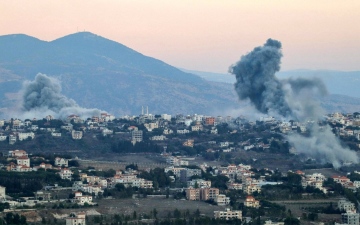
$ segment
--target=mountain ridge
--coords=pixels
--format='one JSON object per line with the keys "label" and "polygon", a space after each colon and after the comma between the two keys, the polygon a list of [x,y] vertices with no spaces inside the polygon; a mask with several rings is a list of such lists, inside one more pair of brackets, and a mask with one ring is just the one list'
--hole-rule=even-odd
{"label": "mountain ridge", "polygon": [[[30,40],[17,42],[16,36],[11,38],[0,36],[0,80],[13,74],[17,79],[13,80],[9,79],[2,82],[0,86],[6,86],[12,81],[12,87],[17,88],[21,87],[21,82],[25,80],[32,80],[38,72],[61,79],[63,93],[77,101],[79,105],[86,107],[96,107],[117,114],[129,114],[138,112],[142,105],[150,105],[154,113],[166,112],[171,113],[204,113],[216,107],[230,107],[236,103],[236,98],[233,90],[224,85],[207,81],[195,75],[183,72],[177,68],[167,64],[160,60],[144,55],[116,42],[88,32],[79,32],[48,42],[25,36],[20,37]],[[8,107],[10,100],[6,97],[10,94],[1,90],[3,99],[0,103],[0,107]],[[11,58],[1,53],[11,51]],[[17,48],[11,49],[7,46],[21,46],[21,49]],[[31,42],[31,46],[26,45]]]}

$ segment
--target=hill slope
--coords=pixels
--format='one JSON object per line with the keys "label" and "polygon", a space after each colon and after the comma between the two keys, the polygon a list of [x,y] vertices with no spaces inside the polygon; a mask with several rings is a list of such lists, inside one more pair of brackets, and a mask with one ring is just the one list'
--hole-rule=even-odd
{"label": "hill slope", "polygon": [[141,54],[121,44],[88,32],[80,32],[48,42],[21,34],[0,36],[0,97],[0,107],[7,107],[18,97],[13,94],[21,88],[21,82],[25,80],[32,80],[38,72],[59,78],[62,82],[63,93],[77,101],[78,104],[84,107],[94,107],[106,110],[117,115],[122,114],[138,114],[142,106],[148,105],[151,113],[208,113],[219,108],[227,108],[238,103],[231,85],[207,81],[195,75],[184,72],[159,60]]}

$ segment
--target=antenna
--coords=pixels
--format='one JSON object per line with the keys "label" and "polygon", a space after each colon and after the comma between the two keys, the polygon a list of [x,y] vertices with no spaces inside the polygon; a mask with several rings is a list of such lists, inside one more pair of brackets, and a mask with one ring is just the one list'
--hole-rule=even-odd
{"label": "antenna", "polygon": [[142,111],[141,115],[144,115],[144,107],[142,105]]}
{"label": "antenna", "polygon": [[147,116],[149,114],[148,111],[148,105],[147,108]]}

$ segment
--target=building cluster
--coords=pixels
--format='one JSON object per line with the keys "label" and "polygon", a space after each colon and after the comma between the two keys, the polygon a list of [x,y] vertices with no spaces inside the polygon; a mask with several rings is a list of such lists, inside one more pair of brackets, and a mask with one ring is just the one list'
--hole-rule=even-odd
{"label": "building cluster", "polygon": [[[54,165],[47,163],[45,163],[45,159],[41,157],[32,157],[35,159],[39,159],[39,158],[44,161],[38,165],[35,165],[31,167],[30,161],[31,159],[26,151],[22,150],[12,150],[8,152],[8,160],[12,160],[11,161],[7,166],[7,171],[20,172],[25,172],[36,171],[40,169],[45,169],[43,170],[51,169],[60,170],[59,175],[64,179],[69,179],[67,178],[63,178],[61,175],[66,168],[63,167],[68,167],[68,164],[69,160],[64,158],[56,157],[54,163]],[[14,162],[12,161],[16,161],[16,163]]]}

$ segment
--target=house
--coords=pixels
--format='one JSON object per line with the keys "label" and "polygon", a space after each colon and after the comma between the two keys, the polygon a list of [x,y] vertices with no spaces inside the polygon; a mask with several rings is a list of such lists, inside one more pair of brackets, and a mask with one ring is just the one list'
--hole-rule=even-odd
{"label": "house", "polygon": [[23,156],[27,156],[29,155],[25,152],[27,151],[21,150],[15,150],[13,151],[9,151],[9,156],[16,158],[17,157]]}
{"label": "house", "polygon": [[183,144],[183,146],[189,147],[193,147],[194,145],[194,140],[192,139],[187,139]]}
{"label": "house", "polygon": [[76,213],[72,213],[65,219],[66,221],[66,225],[86,225],[86,213],[84,212],[80,212]]}
{"label": "house", "polygon": [[18,133],[18,137],[19,141],[21,141],[25,140],[29,138],[34,139],[35,135],[33,132],[28,132],[30,133]]}
{"label": "house", "polygon": [[230,197],[226,197],[226,195],[222,194],[220,194],[216,196],[214,200],[217,204],[218,205],[229,205],[230,203]]}
{"label": "house", "polygon": [[202,179],[195,179],[187,182],[187,186],[190,187],[196,188],[196,186],[199,188],[210,188],[211,186],[211,181],[206,181]]}
{"label": "house", "polygon": [[26,156],[21,156],[16,158],[17,162],[18,165],[22,165],[25,166],[30,167],[30,159]]}
{"label": "house", "polygon": [[86,203],[88,204],[92,204],[92,200],[93,200],[92,196],[87,195],[83,195],[82,192],[75,192],[74,202],[78,203],[80,205],[84,205]]}
{"label": "house", "polygon": [[78,131],[72,130],[72,134],[71,132],[72,136],[72,138],[76,140],[82,139],[83,136],[83,132],[82,131]]}
{"label": "house", "polygon": [[63,168],[58,174],[60,175],[61,179],[66,179],[70,180],[72,179],[72,175],[73,175],[72,171],[67,168]]}
{"label": "house", "polygon": [[64,158],[57,157],[56,156],[55,161],[54,163],[56,167],[57,166],[61,167],[64,166],[64,167],[68,167],[68,162],[69,160]]}
{"label": "house", "polygon": [[259,201],[257,200],[252,196],[247,196],[244,202],[244,206],[254,208],[259,208],[260,206]]}

